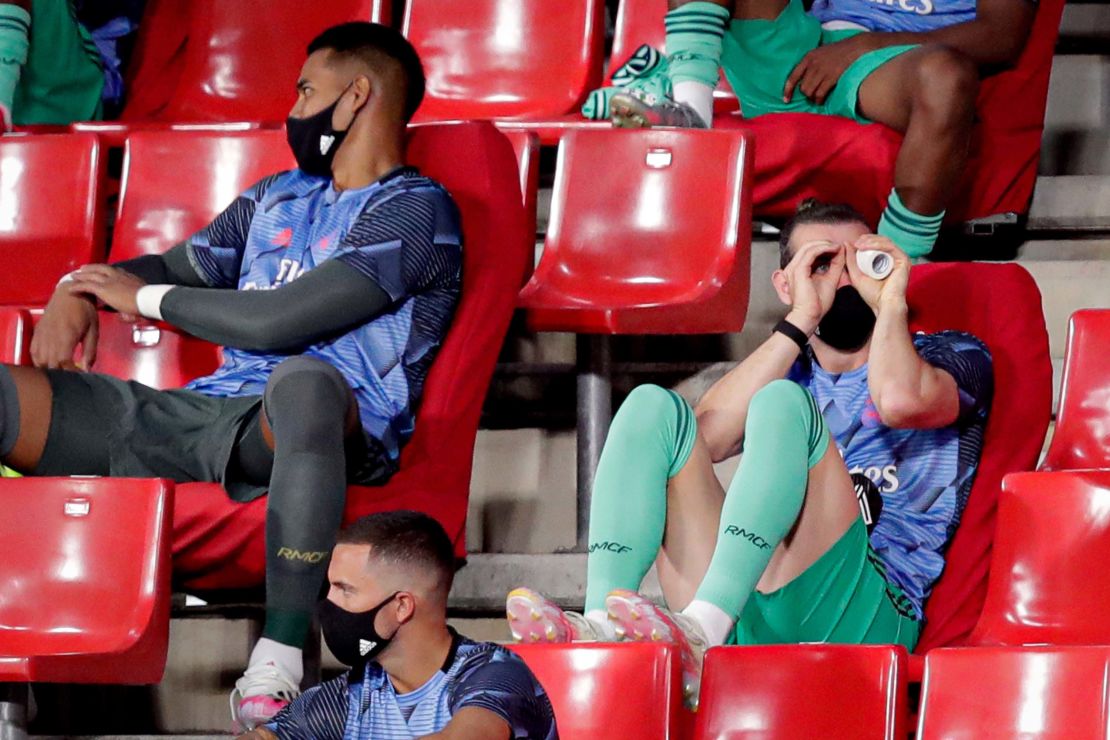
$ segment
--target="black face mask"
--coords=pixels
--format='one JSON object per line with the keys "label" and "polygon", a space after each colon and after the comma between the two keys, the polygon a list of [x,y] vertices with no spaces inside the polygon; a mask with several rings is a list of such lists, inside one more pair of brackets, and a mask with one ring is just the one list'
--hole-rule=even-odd
{"label": "black face mask", "polygon": [[318,609],[318,616],[325,642],[330,650],[341,663],[351,666],[356,675],[361,675],[366,664],[381,654],[394,638],[397,632],[387,638],[379,635],[374,624],[377,614],[398,596],[400,592],[396,592],[371,609],[363,612],[348,612],[326,599],[320,602]]}
{"label": "black face mask", "polygon": [[287,140],[300,169],[307,174],[327,177],[331,176],[331,166],[336,153],[349,131],[336,131],[332,125],[333,114],[346,89],[333,104],[313,115],[303,118],[288,117],[286,122]]}
{"label": "black face mask", "polygon": [[853,285],[845,285],[838,289],[831,307],[822,319],[817,328],[816,335],[824,342],[835,349],[842,351],[853,351],[862,347],[869,339],[873,331],[876,320],[875,314]]}

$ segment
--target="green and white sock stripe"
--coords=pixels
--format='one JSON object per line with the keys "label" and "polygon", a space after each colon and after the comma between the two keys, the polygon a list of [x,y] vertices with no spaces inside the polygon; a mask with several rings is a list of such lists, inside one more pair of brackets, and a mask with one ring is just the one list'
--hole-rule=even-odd
{"label": "green and white sock stripe", "polygon": [[878,233],[890,239],[909,256],[913,258],[920,258],[932,251],[943,222],[945,211],[929,216],[917,214],[905,206],[896,190],[892,190],[879,224]]}
{"label": "green and white sock stripe", "polygon": [[710,2],[693,2],[670,11],[665,15],[666,39],[666,49],[670,67],[670,77],[673,83],[688,81],[704,84],[712,88],[717,84],[723,44],[723,38],[731,16],[727,9]]}
{"label": "green and white sock stripe", "polygon": [[27,60],[29,49],[29,40],[31,17],[27,11],[17,6],[4,4],[0,6],[0,105],[10,112],[16,88],[19,81],[23,66]]}
{"label": "green and white sock stripe", "polygon": [[611,80],[614,86],[625,87],[638,78],[645,77],[657,72],[660,66],[666,63],[665,55],[648,44],[643,44],[613,74]]}
{"label": "green and white sock stripe", "polygon": [[17,6],[2,4],[0,8],[0,63],[25,65],[29,46],[29,40],[31,17],[27,11]]}

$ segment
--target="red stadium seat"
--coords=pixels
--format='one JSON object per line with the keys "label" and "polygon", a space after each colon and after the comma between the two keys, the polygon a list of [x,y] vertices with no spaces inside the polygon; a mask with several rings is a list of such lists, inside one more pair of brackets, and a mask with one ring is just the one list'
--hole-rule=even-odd
{"label": "red stadium seat", "polygon": [[[672,334],[733,332],[742,329],[748,305],[750,241],[749,185],[751,156],[750,139],[735,132],[680,131],[663,129],[634,132],[609,129],[572,132],[561,143],[546,243],[538,268],[519,297],[532,330],[611,334]],[[621,172],[598,188],[598,172]],[[706,161],[721,163],[719,167],[704,168]]]}
{"label": "red stadium seat", "polygon": [[817,737],[835,739],[881,738],[903,740],[907,737],[906,652],[901,646],[807,645],[716,647],[707,652],[703,671],[700,704],[695,727],[694,740],[721,740],[744,737],[788,740]]}
{"label": "red stadium seat", "polygon": [[920,740],[986,739],[1073,740],[1080,738],[1107,738],[1110,724],[1110,693],[1106,676],[1110,671],[1110,647],[971,648],[936,650],[927,656],[919,724],[916,737]]}
{"label": "red stadium seat", "polygon": [[1072,314],[1069,326],[1059,406],[1053,438],[1041,466],[1041,470],[1072,470],[1094,468],[1110,468],[1110,376],[1107,372],[1105,359],[1110,349],[1110,310],[1083,309]]}
{"label": "red stadium seat", "polygon": [[[220,348],[206,341],[195,338],[161,322],[139,321],[135,323],[126,323],[115,312],[101,311],[99,315],[99,337],[93,371],[137,381],[154,388],[165,389],[179,388],[195,378],[211,373],[217,368],[221,360]],[[4,319],[0,317],[0,341],[4,341],[6,350],[11,325],[5,326]],[[28,344],[34,327],[42,315],[41,309],[29,313],[32,328],[27,333]],[[0,361],[11,362],[1,352]],[[27,365],[26,354],[23,363]]]}
{"label": "red stadium seat", "polygon": [[59,278],[83,264],[102,260],[105,250],[102,194],[105,170],[101,147],[94,135],[50,135],[7,136],[0,138],[0,259],[5,265],[0,294],[0,305],[43,305],[50,297]]}
{"label": "red stadium seat", "polygon": [[[534,133],[523,131],[505,131],[505,135],[511,142],[517,157],[524,202],[524,208],[528,234],[528,248],[534,252],[535,240],[537,232],[537,209],[540,143],[538,136]],[[530,253],[522,279],[522,284],[526,283],[534,268],[534,256]]]}
{"label": "red stadium seat", "polygon": [[30,363],[30,343],[33,331],[33,322],[30,311],[14,308],[0,308],[0,362],[9,364],[22,365]]}
{"label": "red stadium seat", "polygon": [[1110,558],[1110,523],[1106,515],[1110,502],[1110,470],[1018,473],[1007,476],[998,509],[998,524],[986,602],[972,638],[972,644],[995,645],[1053,644],[1058,645],[1110,644],[1110,622],[1107,618],[1107,606],[1110,602],[1110,573],[1101,568]]}
{"label": "red stadium seat", "polygon": [[533,0],[408,0],[402,31],[421,54],[427,78],[426,97],[416,116],[415,121],[459,119],[542,119],[576,112],[588,93],[600,84],[604,50],[604,0],[563,3]]}
{"label": "red stadium seat", "polygon": [[911,309],[911,329],[925,331],[952,329],[967,331],[982,339],[991,351],[994,365],[994,396],[978,471],[958,529],[946,553],[946,566],[925,607],[926,624],[915,652],[922,653],[936,647],[966,643],[982,609],[987,587],[987,575],[995,529],[995,513],[1004,474],[1033,469],[1040,453],[1051,412],[1052,376],[1047,335],[1039,290],[1029,273],[1017,264],[949,263],[916,266],[912,269],[908,297]]}
{"label": "red stadium seat", "polygon": [[[148,96],[126,107],[121,117],[124,121],[155,120],[166,122],[231,121],[284,121],[295,99],[294,86],[308,43],[326,27],[351,20],[388,20],[385,0],[330,0],[325,3],[306,4],[301,0],[272,0],[250,11],[240,3],[221,0],[158,0],[156,12],[169,14],[178,24],[158,23],[140,33],[138,45],[145,53],[136,61],[156,67],[155,74],[137,70],[134,79],[167,87],[158,101]],[[181,23],[186,27],[184,49],[175,56],[166,51],[182,47]],[[172,88],[158,78],[159,72],[177,80]],[[165,39],[159,51],[159,38],[143,38],[158,33]]]}
{"label": "red stadium seat", "polygon": [[564,645],[511,645],[511,649],[522,657],[551,699],[561,740],[593,740],[603,738],[635,738],[639,740],[663,740],[683,736],[681,730],[689,720],[689,714],[682,706],[680,664],[672,646],[656,643],[576,643]]}
{"label": "red stadium seat", "polygon": [[[756,141],[754,211],[758,218],[788,218],[801,200],[811,197],[850,203],[876,224],[893,183],[893,164],[902,139],[898,133],[881,125],[862,126],[847,119],[809,114],[773,114],[750,120],[731,115],[716,118],[715,127],[739,127],[753,132]],[[1029,40],[1015,68],[984,80],[977,103],[978,118],[964,180],[950,200],[947,217],[951,223],[1010,212],[1027,213],[1037,173],[1049,78],[1064,0],[1041,0]]]}
{"label": "red stadium seat", "polygon": [[162,480],[120,480],[77,478],[0,479],[0,539],[4,544],[4,585],[0,598],[0,683],[41,682],[147,684],[160,682],[167,656],[170,600],[170,527],[173,504],[173,485]]}
{"label": "red stadium seat", "polygon": [[119,208],[110,255],[113,261],[162,252],[205,226],[240,194],[263,177],[297,166],[281,130],[256,130],[247,132],[181,131],[146,131],[131,134],[126,142]]}

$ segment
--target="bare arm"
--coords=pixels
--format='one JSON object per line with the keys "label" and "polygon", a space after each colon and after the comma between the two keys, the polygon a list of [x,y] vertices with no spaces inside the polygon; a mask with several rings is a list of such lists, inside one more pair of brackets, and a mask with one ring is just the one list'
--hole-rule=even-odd
{"label": "bare arm", "polygon": [[1036,4],[1028,0],[978,0],[977,15],[974,20],[923,33],[892,32],[861,34],[874,49],[898,45],[915,44],[940,44],[961,52],[979,65],[999,65],[1008,66],[1015,63],[1025,46],[1036,12]]}
{"label": "bare arm", "polygon": [[861,274],[855,266],[855,247],[849,247],[848,268],[852,281],[866,301],[876,310],[877,317],[868,357],[868,384],[872,400],[883,423],[891,428],[940,428],[955,422],[960,410],[958,386],[950,373],[931,365],[921,358],[913,342],[908,325],[908,310],[905,295],[909,272],[909,260],[889,239],[870,234],[857,242],[859,249],[880,249],[894,255],[895,271],[884,281],[876,281]]}
{"label": "bare arm", "polygon": [[[736,454],[741,450],[748,407],[753,395],[770,382],[784,377],[799,355],[799,347],[789,338],[776,332],[746,359],[712,386],[698,403],[696,410],[699,431],[707,444],[712,460],[718,462]],[[845,256],[843,249],[824,241],[801,246],[785,269],[774,278],[784,285],[793,305],[786,319],[810,337],[831,305],[844,268]],[[831,261],[814,271],[815,260],[831,254]]]}
{"label": "bare arm", "polygon": [[504,719],[492,711],[478,707],[464,707],[457,712],[443,730],[435,734],[423,736],[423,740],[510,740],[510,727]]}

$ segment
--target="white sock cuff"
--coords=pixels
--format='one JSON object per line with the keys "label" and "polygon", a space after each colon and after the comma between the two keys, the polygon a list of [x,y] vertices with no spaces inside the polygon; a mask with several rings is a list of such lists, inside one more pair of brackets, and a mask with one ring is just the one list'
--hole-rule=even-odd
{"label": "white sock cuff", "polygon": [[680,613],[693,619],[700,624],[711,646],[723,645],[734,625],[735,620],[726,612],[718,606],[710,602],[695,599]]}
{"label": "white sock cuff", "polygon": [[299,684],[303,677],[303,653],[301,648],[290,646],[264,637],[259,639],[252,651],[249,661],[250,667],[271,662],[283,669],[293,680],[295,684]]}
{"label": "white sock cuff", "polygon": [[674,101],[688,104],[702,119],[706,126],[711,129],[713,120],[713,89],[704,83],[695,81],[677,81],[672,84]]}

